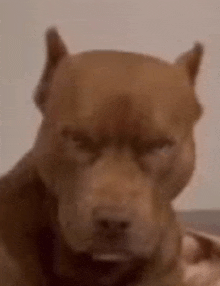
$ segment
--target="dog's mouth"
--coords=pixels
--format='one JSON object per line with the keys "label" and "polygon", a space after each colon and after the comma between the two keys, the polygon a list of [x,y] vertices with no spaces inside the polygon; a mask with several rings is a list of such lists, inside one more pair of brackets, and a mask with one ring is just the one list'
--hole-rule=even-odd
{"label": "dog's mouth", "polygon": [[138,279],[141,271],[146,262],[146,258],[137,256],[131,251],[127,245],[121,245],[110,243],[103,243],[100,241],[83,250],[73,252],[71,248],[65,244],[60,253],[58,248],[58,260],[56,265],[55,263],[55,271],[56,275],[66,281],[66,280],[71,281],[68,285],[76,284],[81,285],[89,285],[93,284],[99,286],[110,286],[122,284],[125,285],[134,280]]}
{"label": "dog's mouth", "polygon": [[81,256],[84,261],[83,263],[85,268],[91,273],[93,273],[98,285],[107,285],[105,286],[115,285],[124,279],[133,268],[134,261],[132,257],[129,253],[125,252],[102,252],[94,252],[90,254],[84,254],[84,258]]}
{"label": "dog's mouth", "polygon": [[[59,262],[58,260],[58,269],[55,265],[55,270],[54,274],[63,284],[68,285],[81,285],[88,286],[92,284],[99,286],[110,286],[127,285],[135,281],[138,281],[141,276],[143,269],[146,265],[146,261],[142,258],[138,258],[133,255],[127,251],[122,250],[122,251],[116,250],[118,251],[106,250],[103,249],[98,251],[97,250],[74,253],[74,254],[70,251],[65,252],[67,255],[66,260]],[[67,263],[67,269],[65,264]],[[68,281],[64,282],[61,281]],[[59,261],[59,255],[58,258]]]}
{"label": "dog's mouth", "polygon": [[143,265],[143,260],[134,256],[133,254],[126,250],[113,250],[107,249],[97,250],[93,250],[88,252],[81,255],[81,264],[85,271],[90,274],[91,279],[98,285],[108,286],[122,284],[127,285],[126,281],[131,281],[135,279],[138,274],[141,270]]}
{"label": "dog's mouth", "polygon": [[112,252],[108,251],[95,251],[91,253],[91,257],[94,262],[111,263],[119,264],[122,263],[128,263],[132,260],[132,256],[130,253],[123,251],[116,251]]}

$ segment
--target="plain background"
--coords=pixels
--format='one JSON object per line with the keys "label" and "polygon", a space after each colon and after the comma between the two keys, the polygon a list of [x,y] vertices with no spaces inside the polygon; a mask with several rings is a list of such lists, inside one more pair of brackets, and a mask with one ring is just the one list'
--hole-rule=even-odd
{"label": "plain background", "polygon": [[205,108],[204,116],[196,128],[197,156],[197,167],[193,179],[185,191],[176,202],[177,208],[186,209],[195,208],[199,209],[220,208],[220,93],[220,0],[156,0],[152,1],[144,0],[28,0],[0,0],[1,38],[0,36],[1,79],[0,118],[1,122],[0,129],[0,174],[5,172],[32,146],[41,117],[39,113],[32,103],[32,95],[43,67],[45,54],[44,37],[44,31],[48,26],[56,25],[71,51],[76,52],[87,49],[121,49],[146,53],[162,57],[167,60],[172,61],[181,53],[191,48],[196,40],[201,41],[205,46],[205,55],[198,80],[197,91],[199,99]]}

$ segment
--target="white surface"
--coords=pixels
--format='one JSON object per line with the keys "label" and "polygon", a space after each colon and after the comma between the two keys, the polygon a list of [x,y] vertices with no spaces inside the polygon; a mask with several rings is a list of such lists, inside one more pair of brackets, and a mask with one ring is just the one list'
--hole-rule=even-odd
{"label": "white surface", "polygon": [[216,208],[220,207],[220,122],[220,0],[159,0],[150,1],[144,0],[34,0],[0,0],[1,37],[0,42],[1,64],[1,100],[0,113],[1,118],[0,134],[1,138],[0,163],[0,173],[7,171],[31,145],[35,136],[40,117],[32,102],[32,94],[41,72],[44,61],[44,50],[43,35],[45,28],[51,25],[57,25],[72,52],[87,49],[107,49],[112,48],[151,53],[173,61],[178,54],[192,47],[194,40],[201,40],[206,46],[206,53],[199,79],[197,89],[200,99],[205,107],[205,114],[196,130],[198,160],[195,175],[189,187],[177,202],[177,207],[185,209],[194,208]]}

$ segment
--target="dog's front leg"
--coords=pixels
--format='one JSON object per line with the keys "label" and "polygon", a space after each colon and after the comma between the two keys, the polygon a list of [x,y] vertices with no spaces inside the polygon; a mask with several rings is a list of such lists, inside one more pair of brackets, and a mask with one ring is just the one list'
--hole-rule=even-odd
{"label": "dog's front leg", "polygon": [[38,250],[35,241],[35,237],[40,227],[42,215],[42,210],[41,206],[42,202],[41,191],[41,187],[35,179],[35,175],[30,162],[31,156],[29,153],[16,165],[14,169],[0,179],[0,286],[42,286],[46,285],[42,272],[38,256]]}

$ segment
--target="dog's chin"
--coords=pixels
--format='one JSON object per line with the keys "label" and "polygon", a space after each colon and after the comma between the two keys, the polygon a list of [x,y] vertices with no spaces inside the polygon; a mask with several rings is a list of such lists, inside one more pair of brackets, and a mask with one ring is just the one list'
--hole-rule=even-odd
{"label": "dog's chin", "polygon": [[112,254],[104,254],[100,255],[96,255],[92,258],[92,262],[93,266],[97,269],[97,282],[102,285],[114,285],[125,276],[125,275],[131,268],[132,261],[126,257],[120,255]]}

